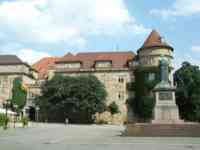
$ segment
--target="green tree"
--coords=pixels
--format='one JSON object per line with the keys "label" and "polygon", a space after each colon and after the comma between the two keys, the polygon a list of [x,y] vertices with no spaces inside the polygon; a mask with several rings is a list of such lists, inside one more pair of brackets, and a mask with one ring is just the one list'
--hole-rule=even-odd
{"label": "green tree", "polygon": [[105,103],[105,99],[107,94],[105,90],[104,86],[95,76],[89,75],[80,76],[74,77],[67,76],[55,75],[52,79],[45,82],[42,87],[42,95],[36,99],[36,105],[40,106],[40,111],[47,120],[47,117],[49,121],[53,121],[62,122],[65,120],[65,117],[69,118],[69,122],[80,123],[88,123],[92,122],[92,115],[96,113],[96,112],[100,112],[104,111],[106,107]]}
{"label": "green tree", "polygon": [[179,108],[179,111],[182,118],[186,120],[193,121],[200,121],[200,70],[198,66],[191,65],[191,64],[187,62],[183,62],[182,65],[182,67],[175,72],[174,77],[175,83],[177,84],[176,97],[176,102]]}
{"label": "green tree", "polygon": [[26,89],[23,88],[23,86],[21,78],[15,78],[13,81],[12,96],[11,102],[12,104],[16,104],[18,107],[18,111],[21,111],[24,107],[26,103],[27,96],[27,92]]}

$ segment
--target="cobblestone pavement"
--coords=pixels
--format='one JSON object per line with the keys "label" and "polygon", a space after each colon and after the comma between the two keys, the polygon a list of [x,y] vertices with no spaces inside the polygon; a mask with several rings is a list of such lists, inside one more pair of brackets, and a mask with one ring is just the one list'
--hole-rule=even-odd
{"label": "cobblestone pavement", "polygon": [[200,138],[149,138],[127,137],[122,137],[120,136],[124,129],[124,126],[109,126],[87,125],[73,125],[51,124],[33,124],[27,128],[17,128],[15,129],[11,128],[5,131],[0,128],[0,150],[103,150],[164,150],[200,150]]}

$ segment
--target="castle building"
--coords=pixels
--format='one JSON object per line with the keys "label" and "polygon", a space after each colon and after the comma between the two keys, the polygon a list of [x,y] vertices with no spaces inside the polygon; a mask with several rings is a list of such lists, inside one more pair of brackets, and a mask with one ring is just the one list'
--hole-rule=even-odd
{"label": "castle building", "polygon": [[[91,74],[96,76],[104,85],[108,94],[107,99],[107,106],[114,101],[119,107],[121,114],[124,118],[127,118],[127,115],[131,116],[131,112],[128,112],[127,100],[130,96],[134,96],[134,92],[129,90],[127,87],[130,82],[134,82],[134,68],[138,65],[145,67],[158,67],[160,58],[161,56],[165,56],[167,58],[170,65],[172,67],[171,63],[172,57],[173,48],[167,44],[159,34],[154,29],[147,38],[141,48],[138,49],[137,54],[131,51],[111,52],[97,52],[79,53],[75,54],[68,53],[62,57],[58,58],[53,57],[51,58],[44,58],[32,66],[39,72],[39,78],[42,82],[45,79],[50,79],[57,73],[68,76],[73,76]],[[155,75],[151,73],[149,75],[152,79]]]}

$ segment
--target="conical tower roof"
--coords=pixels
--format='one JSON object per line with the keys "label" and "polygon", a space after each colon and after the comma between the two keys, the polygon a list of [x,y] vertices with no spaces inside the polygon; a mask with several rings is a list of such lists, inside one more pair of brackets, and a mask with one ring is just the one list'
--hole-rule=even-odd
{"label": "conical tower roof", "polygon": [[165,42],[158,32],[156,30],[152,30],[152,31],[147,38],[142,46],[139,50],[143,50],[151,48],[157,48],[155,47],[163,48],[161,47],[166,48],[173,50],[173,48]]}

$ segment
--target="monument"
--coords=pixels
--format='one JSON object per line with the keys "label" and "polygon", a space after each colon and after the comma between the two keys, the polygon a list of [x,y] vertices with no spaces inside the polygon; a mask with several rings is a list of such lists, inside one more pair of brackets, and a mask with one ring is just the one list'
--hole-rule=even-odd
{"label": "monument", "polygon": [[175,97],[175,90],[176,88],[170,83],[169,78],[169,65],[167,60],[166,60],[163,55],[160,60],[160,82],[156,85],[154,89],[155,97],[155,102],[156,100],[154,111],[154,118],[152,121],[152,123],[166,124],[174,123],[175,124],[184,122],[180,119],[179,115],[178,106],[177,108]]}
{"label": "monument", "polygon": [[138,51],[139,61],[139,65],[146,68],[151,67],[159,67],[160,73],[160,82],[153,88],[153,92],[155,96],[155,106],[153,110],[153,116],[151,122],[130,122],[126,125],[126,129],[124,133],[125,136],[156,137],[200,137],[200,124],[192,122],[186,122],[180,119],[179,112],[176,102],[175,92],[176,88],[170,81],[170,67],[171,67],[170,63],[173,57],[172,56],[173,48],[166,43],[156,31],[152,31],[152,32],[144,43],[142,47]]}

